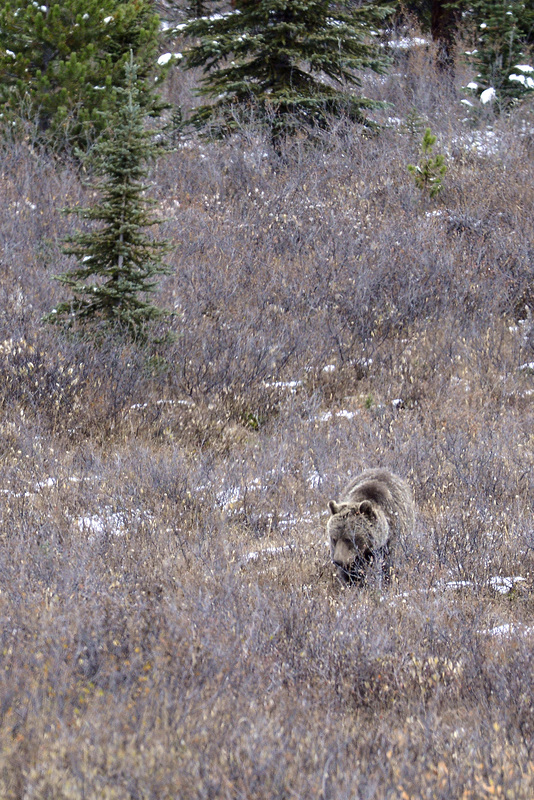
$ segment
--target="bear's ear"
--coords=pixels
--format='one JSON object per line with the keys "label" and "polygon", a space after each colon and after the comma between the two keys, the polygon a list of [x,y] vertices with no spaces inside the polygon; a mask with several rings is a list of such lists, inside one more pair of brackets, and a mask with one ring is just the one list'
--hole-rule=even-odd
{"label": "bear's ear", "polygon": [[328,504],[330,510],[332,515],[336,514],[337,513],[341,510],[341,506],[336,503],[335,501],[331,500]]}
{"label": "bear's ear", "polygon": [[365,500],[361,502],[359,507],[359,511],[364,515],[370,519],[374,519],[376,516],[376,514],[372,504],[370,501]]}

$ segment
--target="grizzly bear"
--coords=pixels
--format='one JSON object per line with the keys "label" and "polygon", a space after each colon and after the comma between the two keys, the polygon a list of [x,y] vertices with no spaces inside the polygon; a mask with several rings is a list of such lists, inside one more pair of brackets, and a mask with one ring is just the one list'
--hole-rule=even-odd
{"label": "grizzly bear", "polygon": [[394,564],[395,545],[402,536],[411,533],[414,523],[415,510],[410,487],[403,479],[384,469],[368,469],[349,483],[338,502],[329,501],[331,515],[327,524],[327,532],[330,540],[331,556],[341,582],[346,585],[362,584],[367,582],[372,564],[375,574],[382,575],[386,583],[390,581]]}

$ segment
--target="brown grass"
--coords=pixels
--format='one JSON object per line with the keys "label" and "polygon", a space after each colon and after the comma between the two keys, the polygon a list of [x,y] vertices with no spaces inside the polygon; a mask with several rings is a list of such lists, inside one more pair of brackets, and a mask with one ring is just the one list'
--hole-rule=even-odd
{"label": "brown grass", "polygon": [[[534,359],[525,306],[533,302],[534,172],[522,115],[493,121],[497,151],[487,156],[471,146],[458,97],[439,83],[421,52],[380,85],[379,95],[396,102],[391,114],[403,119],[413,110],[430,122],[449,164],[443,193],[435,203],[420,195],[405,167],[417,157],[418,142],[400,126],[366,140],[342,123],[318,151],[293,143],[285,161],[276,160],[253,128],[223,145],[190,141],[159,166],[155,179],[175,272],[162,281],[158,302],[174,311],[175,342],[148,365],[143,354],[108,342],[99,350],[65,339],[39,322],[64,290],[49,279],[69,266],[58,241],[76,224],[57,207],[88,200],[74,170],[33,154],[26,144],[4,144],[2,154],[0,364],[0,796],[6,800],[274,798],[400,798],[407,800],[498,797],[530,800],[534,783],[533,638],[533,370],[521,367]],[[417,528],[400,553],[398,584],[386,592],[342,590],[335,581],[324,536],[327,502],[352,473],[374,465],[388,466],[411,481],[418,506]],[[495,577],[521,577],[501,595]]]}

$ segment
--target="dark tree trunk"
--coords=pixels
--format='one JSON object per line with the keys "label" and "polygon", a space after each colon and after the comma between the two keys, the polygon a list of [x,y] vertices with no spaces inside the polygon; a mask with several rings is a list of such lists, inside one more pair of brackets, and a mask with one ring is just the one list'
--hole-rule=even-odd
{"label": "dark tree trunk", "polygon": [[442,70],[452,71],[454,63],[454,47],[457,29],[460,16],[460,10],[447,7],[452,0],[432,0],[431,15],[431,31],[433,40],[437,42],[439,50],[438,55],[438,64]]}

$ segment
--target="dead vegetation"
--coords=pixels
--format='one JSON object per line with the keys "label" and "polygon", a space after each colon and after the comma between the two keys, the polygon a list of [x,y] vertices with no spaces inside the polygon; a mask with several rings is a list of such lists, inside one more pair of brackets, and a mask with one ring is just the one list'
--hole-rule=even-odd
{"label": "dead vegetation", "polygon": [[[462,124],[458,98],[434,76],[421,80],[421,53],[380,85],[381,98],[395,101],[395,115],[430,120],[449,165],[443,192],[435,203],[420,195],[405,167],[416,156],[418,141],[397,123],[375,139],[363,139],[342,124],[318,151],[295,142],[285,161],[275,160],[252,128],[222,145],[189,141],[160,165],[155,180],[175,273],[162,281],[158,303],[172,310],[176,341],[152,357],[106,342],[100,350],[62,338],[39,322],[63,290],[50,279],[68,267],[58,242],[72,224],[57,208],[84,199],[75,171],[33,154],[25,144],[4,144],[2,154],[0,364],[0,795],[7,800],[274,798],[509,798],[530,800],[534,782],[533,638],[533,350],[528,305],[533,301],[534,169],[524,132],[532,124],[527,112],[493,122],[493,137]],[[417,500],[418,518],[414,535],[400,548],[398,584],[386,592],[342,590],[335,582],[324,531],[328,503],[351,474],[379,464],[408,478]]]}

